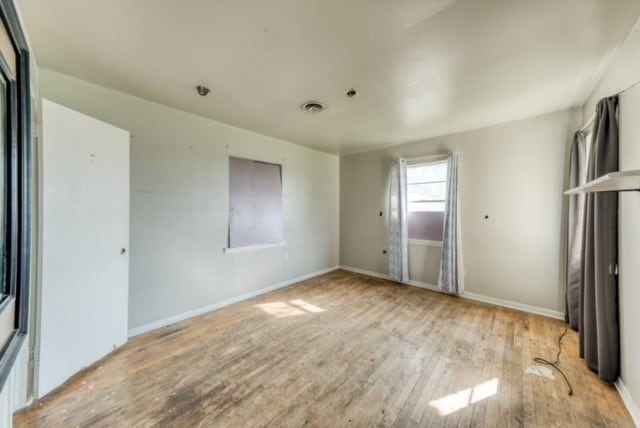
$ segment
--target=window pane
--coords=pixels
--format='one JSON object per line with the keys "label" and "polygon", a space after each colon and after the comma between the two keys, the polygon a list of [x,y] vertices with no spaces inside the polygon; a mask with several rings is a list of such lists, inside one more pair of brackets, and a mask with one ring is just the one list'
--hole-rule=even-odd
{"label": "window pane", "polygon": [[8,131],[7,110],[7,99],[6,82],[0,76],[0,300],[2,299],[1,295],[9,293],[6,273],[7,243],[7,233],[8,229],[6,222],[8,218],[7,213],[8,182],[7,171],[8,155],[10,151],[8,146],[9,142]]}
{"label": "window pane", "polygon": [[415,239],[435,241],[442,241],[443,237],[444,217],[444,212],[414,212],[409,214],[408,219],[408,233],[409,239]]}
{"label": "window pane", "polygon": [[409,202],[408,207],[408,212],[443,212],[445,208],[445,202]]}
{"label": "window pane", "polygon": [[438,181],[447,181],[447,162],[443,163],[431,164],[428,165],[412,166],[407,167],[407,183],[418,183]]}
{"label": "window pane", "polygon": [[408,195],[408,202],[425,201],[434,201],[432,200],[440,201],[444,200],[446,196],[446,182],[442,182],[438,183],[412,184],[407,185]]}

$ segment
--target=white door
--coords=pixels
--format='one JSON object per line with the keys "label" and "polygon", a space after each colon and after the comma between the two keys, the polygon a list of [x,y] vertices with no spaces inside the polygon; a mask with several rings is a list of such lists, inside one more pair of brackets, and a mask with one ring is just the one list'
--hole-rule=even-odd
{"label": "white door", "polygon": [[38,397],[41,397],[63,383],[76,372],[100,359],[127,340],[128,318],[129,172],[129,152],[130,136],[128,132],[47,100],[43,100],[42,113],[43,138],[42,147],[42,282],[40,297],[38,371]]}

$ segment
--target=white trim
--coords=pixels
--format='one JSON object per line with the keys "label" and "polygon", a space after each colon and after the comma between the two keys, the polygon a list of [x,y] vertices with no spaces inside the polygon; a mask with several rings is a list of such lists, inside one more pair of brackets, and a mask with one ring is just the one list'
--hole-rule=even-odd
{"label": "white trim", "polygon": [[630,414],[636,426],[640,428],[640,407],[634,402],[633,398],[627,389],[624,383],[620,377],[615,383],[615,386],[622,400]]}
{"label": "white trim", "polygon": [[206,306],[185,312],[159,320],[137,327],[128,330],[128,335],[129,338],[172,324],[209,312],[270,292],[305,280],[314,277],[328,273],[339,269],[338,265],[333,267],[317,271],[295,278],[288,280],[263,288],[231,298]]}
{"label": "white trim", "polygon": [[438,247],[442,247],[443,244],[442,241],[425,240],[415,239],[409,239],[408,241],[409,245],[433,246]]}
{"label": "white trim", "polygon": [[286,158],[269,152],[262,153],[262,156],[256,156],[254,149],[253,152],[250,148],[232,147],[226,146],[226,153],[228,158],[233,157],[257,162],[266,163],[277,165],[284,167]]}
{"label": "white trim", "polygon": [[[478,301],[491,304],[495,306],[499,306],[548,317],[556,319],[564,320],[564,313],[548,309],[511,301],[496,298],[468,292],[465,292],[461,297],[466,299]],[[387,275],[348,266],[341,266],[340,269],[362,274],[378,278],[390,280],[390,277]],[[405,284],[438,292],[442,292],[434,285],[411,280]]]}
{"label": "white trim", "polygon": [[407,281],[407,284],[412,286],[429,290],[441,293],[441,292],[436,285],[420,282],[412,280],[408,280],[410,281]]}
{"label": "white trim", "polygon": [[423,166],[437,164],[441,163],[445,163],[448,159],[449,154],[440,154],[436,155],[412,158],[405,158],[407,163],[407,167]]}
{"label": "white trim", "polygon": [[545,308],[525,304],[497,298],[491,297],[469,292],[465,292],[463,297],[468,299],[482,302],[517,310],[561,320],[564,320],[564,314],[561,312]]}
{"label": "white trim", "polygon": [[265,244],[245,246],[242,247],[226,248],[223,249],[224,254],[238,253],[251,251],[263,249],[282,246],[286,245],[286,241],[282,241],[282,242],[270,244]]}
{"label": "white trim", "polygon": [[362,269],[349,266],[340,265],[339,268],[340,269],[369,276],[382,279],[391,280],[391,279],[388,275]]}

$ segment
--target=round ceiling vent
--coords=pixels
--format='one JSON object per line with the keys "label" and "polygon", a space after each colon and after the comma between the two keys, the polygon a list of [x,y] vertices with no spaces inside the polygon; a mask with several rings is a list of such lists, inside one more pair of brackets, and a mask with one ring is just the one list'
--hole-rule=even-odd
{"label": "round ceiling vent", "polygon": [[326,106],[319,102],[315,101],[308,101],[301,105],[301,109],[312,114],[314,114],[319,113],[325,110],[326,110]]}

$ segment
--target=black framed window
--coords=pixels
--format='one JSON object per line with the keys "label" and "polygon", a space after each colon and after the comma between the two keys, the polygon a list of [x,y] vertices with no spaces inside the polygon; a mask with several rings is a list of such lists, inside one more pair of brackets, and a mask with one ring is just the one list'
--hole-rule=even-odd
{"label": "black framed window", "polygon": [[10,139],[7,134],[8,122],[8,114],[6,102],[8,93],[7,82],[3,71],[0,80],[0,304],[10,297],[10,290],[9,283],[6,276],[8,252],[8,221],[9,217],[8,209],[10,205],[8,198],[10,194],[8,186],[10,179],[8,174],[9,170]]}
{"label": "black framed window", "polygon": [[31,147],[29,50],[12,0],[0,0],[0,270],[0,389],[2,389],[27,334],[29,299],[31,251],[31,210],[32,206],[31,191]]}

